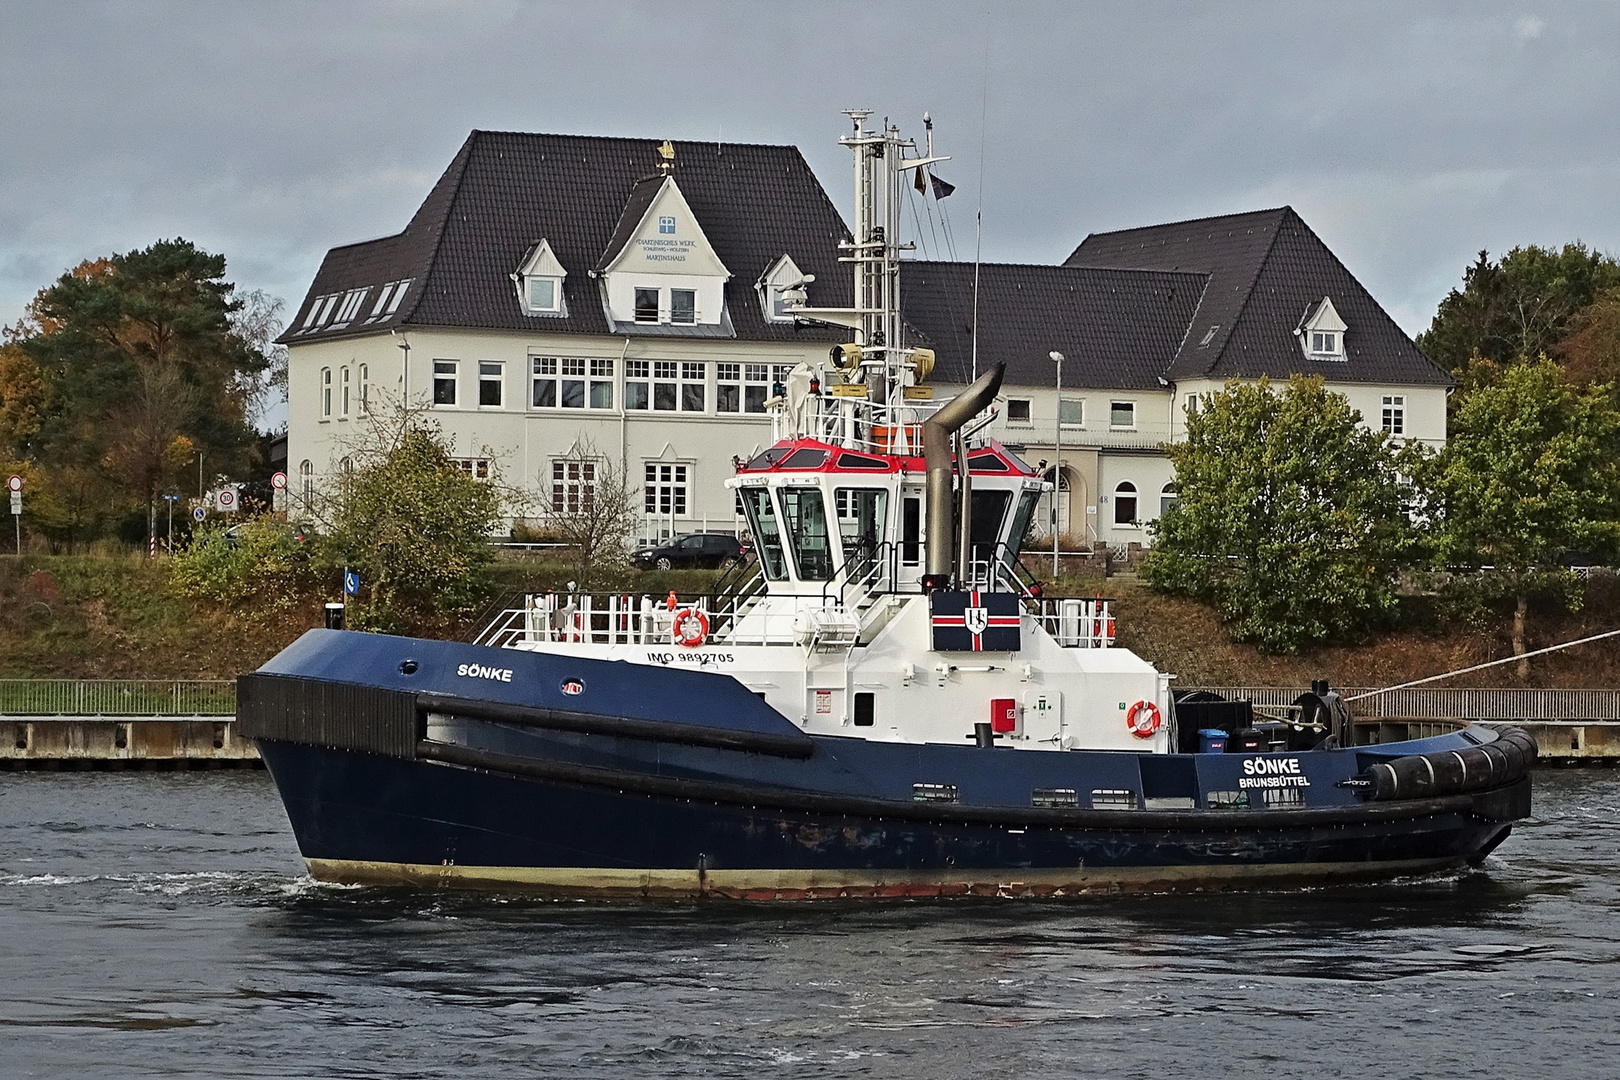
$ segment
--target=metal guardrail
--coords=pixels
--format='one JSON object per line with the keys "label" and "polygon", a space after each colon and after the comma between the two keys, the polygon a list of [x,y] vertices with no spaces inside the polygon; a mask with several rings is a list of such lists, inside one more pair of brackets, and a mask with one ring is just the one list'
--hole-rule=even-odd
{"label": "metal guardrail", "polygon": [[[1334,687],[1344,696],[1370,695],[1352,704],[1352,711],[1358,719],[1436,720],[1461,719],[1488,721],[1620,721],[1620,689],[1444,688],[1394,690],[1380,693],[1377,688]],[[1279,708],[1290,704],[1309,688],[1243,687],[1191,687],[1235,699],[1247,698],[1260,707]]]}
{"label": "metal guardrail", "polygon": [[0,679],[0,716],[234,716],[237,708],[234,680],[140,680]]}

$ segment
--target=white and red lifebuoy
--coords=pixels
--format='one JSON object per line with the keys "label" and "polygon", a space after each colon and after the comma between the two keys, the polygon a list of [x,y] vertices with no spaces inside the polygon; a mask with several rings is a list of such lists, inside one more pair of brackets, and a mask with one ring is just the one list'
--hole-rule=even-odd
{"label": "white and red lifebuoy", "polygon": [[1132,735],[1140,739],[1152,738],[1160,728],[1162,721],[1161,712],[1156,703],[1145,700],[1138,700],[1126,713],[1126,725]]}
{"label": "white and red lifebuoy", "polygon": [[673,639],[676,644],[689,648],[697,648],[705,643],[709,629],[709,623],[705,613],[695,608],[684,608],[674,613],[671,629]]}

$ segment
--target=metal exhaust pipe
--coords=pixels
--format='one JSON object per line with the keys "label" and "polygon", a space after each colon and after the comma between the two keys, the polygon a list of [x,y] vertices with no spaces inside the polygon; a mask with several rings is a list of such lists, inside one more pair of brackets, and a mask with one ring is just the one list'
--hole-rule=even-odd
{"label": "metal exhaust pipe", "polygon": [[[924,422],[922,428],[928,502],[926,533],[927,554],[926,567],[928,575],[938,578],[951,575],[953,562],[953,520],[951,438],[954,433],[985,408],[999,392],[1005,369],[1005,363],[999,363]],[[970,508],[964,508],[964,519],[970,515]]]}

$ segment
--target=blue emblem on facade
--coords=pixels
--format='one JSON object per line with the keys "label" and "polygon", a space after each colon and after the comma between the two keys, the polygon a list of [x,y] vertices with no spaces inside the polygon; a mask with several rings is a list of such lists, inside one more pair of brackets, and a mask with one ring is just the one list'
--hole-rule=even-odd
{"label": "blue emblem on facade", "polygon": [[658,220],[658,231],[662,234],[672,234],[676,233],[675,220],[674,216],[660,216]]}

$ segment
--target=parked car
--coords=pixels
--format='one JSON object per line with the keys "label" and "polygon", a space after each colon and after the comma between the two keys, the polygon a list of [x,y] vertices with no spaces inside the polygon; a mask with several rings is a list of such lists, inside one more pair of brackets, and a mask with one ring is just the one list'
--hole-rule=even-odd
{"label": "parked car", "polygon": [[744,558],[748,549],[731,535],[699,533],[675,537],[663,544],[639,549],[632,556],[640,569],[705,568],[717,568],[729,565]]}
{"label": "parked car", "polygon": [[[298,542],[306,542],[314,535],[307,525],[292,523],[278,523],[278,529]],[[239,546],[243,529],[247,523],[238,523],[227,528],[223,534],[225,541],[229,547],[234,549]]]}

